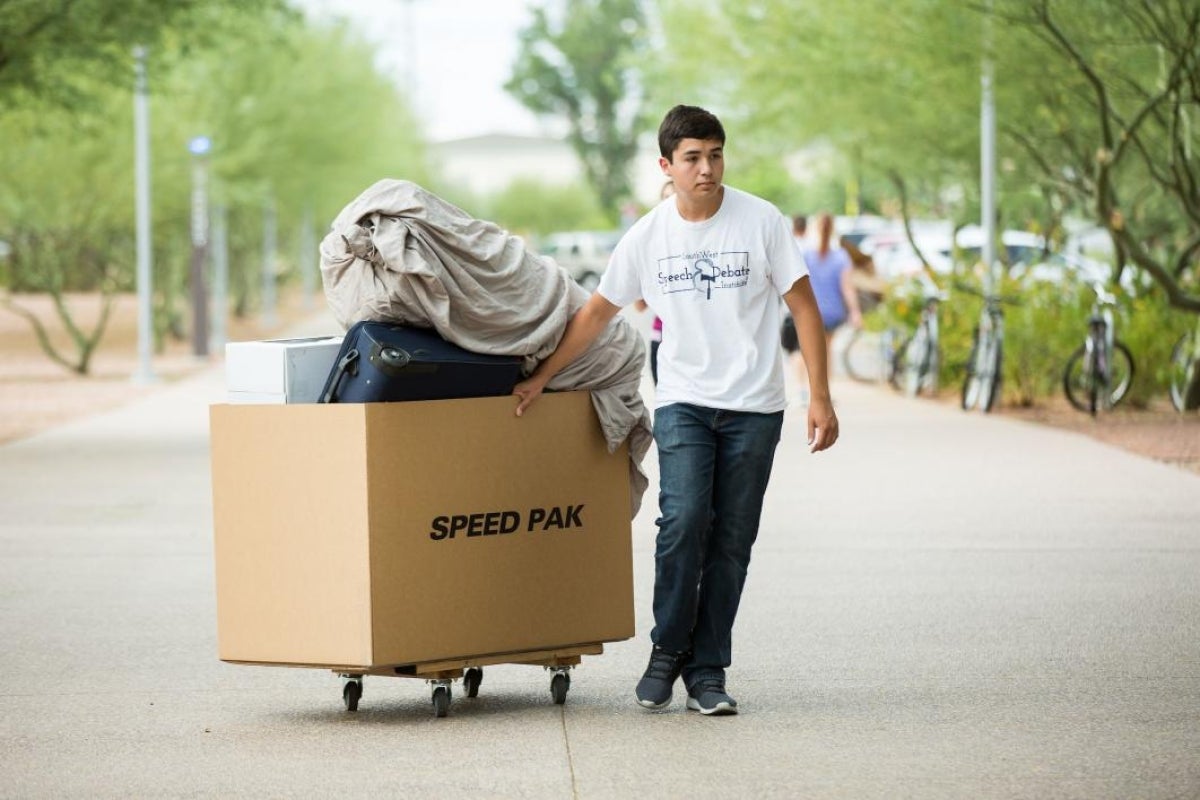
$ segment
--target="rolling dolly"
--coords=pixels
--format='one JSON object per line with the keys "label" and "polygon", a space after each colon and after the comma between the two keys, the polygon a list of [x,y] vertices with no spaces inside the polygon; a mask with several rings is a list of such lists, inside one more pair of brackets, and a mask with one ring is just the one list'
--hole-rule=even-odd
{"label": "rolling dolly", "polygon": [[487,657],[474,657],[391,667],[381,667],[366,669],[339,669],[334,671],[343,679],[342,697],[346,710],[352,712],[357,711],[363,692],[364,679],[366,675],[424,679],[431,687],[431,698],[435,717],[447,717],[453,696],[452,683],[461,679],[463,691],[469,699],[476,697],[482,682],[484,666],[503,664],[521,664],[541,666],[551,674],[550,691],[554,704],[564,705],[570,686],[570,671],[580,664],[583,655],[600,655],[603,651],[602,643],[557,649],[505,654]]}

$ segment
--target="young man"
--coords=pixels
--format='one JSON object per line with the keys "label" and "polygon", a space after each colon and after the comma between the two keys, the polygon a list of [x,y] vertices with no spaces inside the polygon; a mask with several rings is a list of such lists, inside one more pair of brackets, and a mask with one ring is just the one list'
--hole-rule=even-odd
{"label": "young man", "polygon": [[731,632],[742,592],[786,404],[780,342],[780,294],[795,318],[802,349],[809,357],[808,440],[814,453],[834,445],[839,425],[830,400],[822,323],[803,262],[784,217],[774,206],[750,194],[723,185],[725,133],[717,117],[701,108],[679,105],[669,111],[659,127],[660,166],[677,191],[641,218],[620,241],[596,292],[571,320],[557,349],[515,388],[518,416],[535,400],[553,375],[580,355],[622,307],[643,298],[670,332],[661,345],[654,428],[660,463],[660,490],[651,658],[635,692],[640,705],[657,710],[670,704],[674,682],[682,675],[688,694],[687,707],[707,714],[736,714],[737,704],[725,689],[725,670],[731,665]]}

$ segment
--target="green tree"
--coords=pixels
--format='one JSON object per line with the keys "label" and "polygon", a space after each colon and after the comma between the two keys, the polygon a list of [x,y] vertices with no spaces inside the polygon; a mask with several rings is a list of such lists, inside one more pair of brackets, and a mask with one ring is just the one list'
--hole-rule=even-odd
{"label": "green tree", "polygon": [[[383,177],[427,178],[420,131],[397,89],[373,71],[371,48],[343,28],[309,25],[293,14],[260,11],[246,14],[234,28],[243,33],[200,48],[165,42],[152,64],[151,105],[156,328],[182,334],[187,319],[178,301],[188,290],[191,164],[186,142],[200,133],[214,138],[212,199],[229,207],[230,286],[241,289],[234,306],[247,309],[260,283],[264,203],[271,197],[279,212],[280,241],[297,241],[303,220],[328,220],[366,186]],[[12,242],[13,252],[0,273],[10,309],[20,314],[20,292],[46,292],[56,299],[70,291],[97,291],[103,299],[134,286],[132,128],[129,90],[80,79],[75,85],[88,94],[87,109],[66,109],[53,98],[27,96],[0,117],[0,239]],[[76,342],[75,354],[46,351],[51,358],[82,373],[104,330],[77,331],[61,302],[58,314]],[[296,274],[291,259],[281,258],[280,281]],[[41,321],[23,314],[39,332]]]}
{"label": "green tree", "polygon": [[596,191],[601,206],[615,221],[622,201],[630,195],[628,168],[637,151],[637,140],[644,123],[638,65],[646,50],[646,19],[640,0],[564,0],[553,20],[546,6],[533,8],[533,21],[521,31],[519,56],[505,90],[537,114],[565,119],[569,126],[568,139],[582,163],[585,175]]}
{"label": "green tree", "polygon": [[[402,94],[373,68],[374,48],[343,25],[306,24],[282,14],[268,23],[245,27],[243,34],[182,60],[164,82],[159,116],[169,118],[173,137],[170,172],[186,174],[188,155],[183,145],[191,137],[202,133],[212,138],[213,201],[229,207],[233,300],[239,314],[249,309],[260,287],[263,215],[268,199],[277,209],[280,241],[297,241],[305,219],[328,220],[367,186],[384,177],[401,177],[424,183],[429,178],[425,146],[418,124]],[[295,276],[293,259],[282,259],[281,281]],[[173,193],[178,200],[187,201],[186,180]]]}
{"label": "green tree", "polygon": [[546,185],[531,179],[518,179],[501,191],[483,201],[479,215],[493,220],[515,233],[539,236],[562,230],[605,229],[611,225],[597,204],[594,194],[583,184],[567,186]]}
{"label": "green tree", "polygon": [[[21,144],[0,149],[0,238],[9,241],[12,251],[2,270],[4,291],[0,304],[29,321],[44,352],[57,363],[78,374],[86,374],[105,329],[114,297],[123,280],[122,264],[131,263],[133,251],[131,158],[128,133],[115,118],[100,114],[80,115],[58,108],[38,106],[12,111],[0,118],[0,139]],[[54,345],[43,321],[19,301],[20,293],[44,292],[53,299],[56,312],[70,338],[70,349]],[[77,324],[66,301],[67,292],[95,292],[101,308],[97,324],[89,331]],[[96,196],[96,186],[105,186],[103,199]],[[112,89],[96,89],[110,96]]]}
{"label": "green tree", "polygon": [[997,4],[997,15],[1027,35],[1029,60],[1053,71],[1055,79],[1038,81],[1039,100],[1027,122],[1010,121],[1004,128],[1038,169],[1045,184],[1076,197],[1112,236],[1120,268],[1128,260],[1149,274],[1163,289],[1169,302],[1179,308],[1200,313],[1200,154],[1195,145],[1200,121],[1200,4],[1179,0],[1158,3],[1092,2],[1085,15],[1079,4],[1046,0],[1014,0]]}
{"label": "green tree", "polygon": [[[779,166],[783,156],[817,142],[835,147],[854,170],[904,184],[906,191],[923,210],[945,211],[945,188],[973,180],[977,154],[980,16],[964,6],[929,0],[862,0],[851,7],[770,0],[748,3],[737,0],[715,0],[702,12],[683,0],[662,0],[662,17],[672,23],[663,27],[666,60],[652,81],[659,104],[669,106],[682,92],[714,106],[737,141],[733,156],[745,148],[773,150]],[[882,205],[879,197],[867,199],[867,207]]]}
{"label": "green tree", "polygon": [[153,46],[172,38],[193,44],[215,41],[237,32],[227,11],[254,12],[269,9],[286,10],[285,0],[61,0],[0,0],[0,107],[22,97],[35,96],[52,103],[75,106],[88,103],[94,96],[94,84],[97,79],[120,84],[128,82],[129,73],[128,56],[133,45]]}
{"label": "green tree", "polygon": [[[1131,264],[1153,279],[1167,305],[1200,315],[1200,154],[1195,146],[1200,119],[1200,5],[1184,0],[1150,3],[1105,1],[1087,4],[1086,15],[1078,3],[1044,0],[1009,0],[996,3],[996,13],[1029,41],[1030,62],[1044,64],[1037,84],[1040,97],[1027,123],[1006,125],[1006,131],[1040,172],[1040,182],[1048,190],[1074,199],[1112,238],[1117,275]],[[1193,408],[1200,404],[1200,368],[1185,393]],[[1159,330],[1162,346],[1145,348],[1165,352],[1179,328]]]}

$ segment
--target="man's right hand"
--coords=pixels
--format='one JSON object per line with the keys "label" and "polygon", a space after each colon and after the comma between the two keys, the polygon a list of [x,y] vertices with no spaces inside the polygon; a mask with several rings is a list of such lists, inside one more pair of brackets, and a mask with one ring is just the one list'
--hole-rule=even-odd
{"label": "man's right hand", "polygon": [[538,365],[537,369],[527,378],[514,386],[513,392],[519,399],[515,412],[518,417],[540,396],[546,385],[559,371],[572,362],[591,344],[620,309],[595,291],[585,304],[572,316],[554,352]]}
{"label": "man's right hand", "polygon": [[524,411],[543,393],[545,382],[534,375],[514,385],[513,393],[519,400],[515,413],[518,417],[522,416]]}

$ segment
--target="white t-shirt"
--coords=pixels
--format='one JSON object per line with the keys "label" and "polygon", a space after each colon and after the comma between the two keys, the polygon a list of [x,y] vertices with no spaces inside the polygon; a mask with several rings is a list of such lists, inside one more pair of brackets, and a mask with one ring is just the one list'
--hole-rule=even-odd
{"label": "white t-shirt", "polygon": [[808,271],[791,235],[791,225],[775,206],[753,195],[725,185],[721,206],[713,217],[700,222],[688,222],[679,215],[674,197],[667,198],[635,223],[619,242],[597,289],[603,297],[620,308],[642,298],[663,322],[663,336],[658,358],[657,407],[680,402],[715,408],[765,413],[776,412],[786,407],[780,336],[781,316],[779,299]]}

